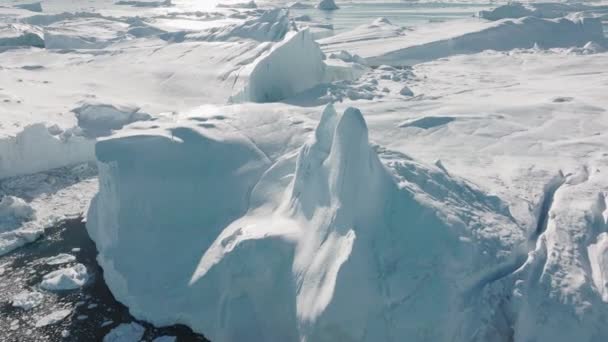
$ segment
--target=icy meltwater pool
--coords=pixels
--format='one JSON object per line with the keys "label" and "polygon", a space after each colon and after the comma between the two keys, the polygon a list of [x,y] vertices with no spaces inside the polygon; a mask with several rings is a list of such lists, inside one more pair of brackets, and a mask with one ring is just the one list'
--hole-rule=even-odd
{"label": "icy meltwater pool", "polygon": [[404,26],[418,26],[426,24],[430,22],[440,22],[474,16],[479,11],[492,7],[488,4],[473,4],[411,3],[351,3],[347,4],[340,4],[340,9],[336,11],[322,11],[314,8],[308,9],[292,9],[293,16],[308,15],[314,20],[333,25],[335,33],[351,29],[357,26],[368,23],[379,17],[383,17],[388,18],[393,24]]}

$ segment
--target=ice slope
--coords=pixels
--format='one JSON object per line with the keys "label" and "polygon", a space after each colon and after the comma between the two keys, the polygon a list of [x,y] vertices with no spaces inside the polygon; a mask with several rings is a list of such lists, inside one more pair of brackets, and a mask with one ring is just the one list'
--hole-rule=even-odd
{"label": "ice slope", "polygon": [[329,52],[340,50],[348,50],[366,58],[368,64],[376,66],[384,64],[395,65],[410,65],[458,54],[469,54],[489,50],[506,51],[518,48],[531,48],[536,44],[542,48],[583,46],[590,41],[595,41],[602,45],[606,44],[600,20],[596,18],[577,18],[543,19],[535,17],[526,17],[518,19],[508,19],[492,22],[486,22],[475,20],[455,20],[447,23],[433,24],[411,31],[406,31],[404,35],[386,39],[381,38],[384,34],[383,30],[377,30],[378,39],[357,40],[359,33],[355,30],[342,34],[338,39],[328,38],[319,41],[324,51]]}
{"label": "ice slope", "polygon": [[[524,230],[516,224],[500,201],[433,167],[424,166],[403,156],[383,164],[368,141],[367,127],[361,113],[352,107],[339,117],[330,105],[325,110],[313,137],[295,155],[257,154],[255,145],[248,145],[263,136],[255,134],[238,144],[230,136],[219,135],[218,128],[196,133],[190,128],[175,128],[172,139],[150,130],[149,135],[109,139],[96,145],[100,165],[101,188],[91,207],[87,227],[101,252],[99,257],[107,281],[114,294],[138,316],[160,325],[176,322],[187,324],[215,341],[243,341],[253,337],[267,341],[328,340],[343,339],[373,341],[406,336],[446,341],[456,330],[455,313],[462,309],[457,303],[473,277],[505,259],[514,245],[524,240]],[[210,146],[204,150],[196,145],[201,138]],[[161,292],[166,295],[162,305],[154,300]],[[171,264],[161,262],[167,253],[171,254]],[[155,264],[155,273],[140,266]],[[131,158],[154,154],[152,159]],[[209,172],[201,165],[214,165]],[[447,329],[432,329],[438,323]],[[131,248],[138,240],[141,248]],[[200,196],[201,191],[215,196]]]}

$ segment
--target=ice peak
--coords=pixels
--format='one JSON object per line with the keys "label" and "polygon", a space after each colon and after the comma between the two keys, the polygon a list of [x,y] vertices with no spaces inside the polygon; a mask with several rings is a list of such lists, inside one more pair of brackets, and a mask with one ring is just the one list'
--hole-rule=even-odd
{"label": "ice peak", "polygon": [[316,143],[318,144],[320,148],[329,152],[332,142],[334,134],[335,129],[337,124],[338,116],[333,104],[329,103],[324,109],[320,120],[315,132]]}

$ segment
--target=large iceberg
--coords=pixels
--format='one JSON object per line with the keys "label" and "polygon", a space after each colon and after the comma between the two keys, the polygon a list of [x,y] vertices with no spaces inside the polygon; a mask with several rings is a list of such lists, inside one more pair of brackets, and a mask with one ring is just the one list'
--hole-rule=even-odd
{"label": "large iceberg", "polygon": [[87,228],[97,245],[106,280],[117,299],[128,305],[132,313],[157,325],[184,323],[215,341],[262,340],[266,341],[333,340],[373,341],[401,338],[467,341],[474,333],[480,314],[493,324],[482,303],[467,300],[467,292],[498,279],[495,269],[514,268],[510,251],[525,241],[525,229],[518,225],[501,202],[440,169],[422,165],[404,156],[383,163],[369,142],[367,126],[359,110],[350,107],[340,116],[331,105],[326,108],[313,136],[295,154],[277,155],[276,150],[251,143],[262,137],[248,133],[248,138],[224,132],[182,127],[166,130],[151,130],[145,135],[130,135],[98,142],[96,150],[100,171],[100,191],[90,207]]}

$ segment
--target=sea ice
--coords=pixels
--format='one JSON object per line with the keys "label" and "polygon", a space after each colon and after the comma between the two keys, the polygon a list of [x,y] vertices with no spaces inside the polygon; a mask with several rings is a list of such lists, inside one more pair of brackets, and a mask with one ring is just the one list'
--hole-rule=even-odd
{"label": "sea ice", "polygon": [[13,296],[11,302],[12,306],[20,308],[27,310],[31,309],[41,304],[44,300],[44,296],[42,293],[35,291],[23,291]]}
{"label": "sea ice", "polygon": [[35,328],[40,328],[49,325],[55,324],[62,321],[63,320],[71,314],[72,310],[70,309],[63,309],[61,310],[57,310],[46,315],[38,318],[35,323]]}
{"label": "sea ice", "polygon": [[134,322],[130,323],[124,323],[119,325],[113,329],[103,338],[103,342],[139,342],[143,336],[145,331],[144,327]]}
{"label": "sea ice", "polygon": [[58,254],[58,255],[51,257],[45,259],[45,263],[49,265],[56,265],[63,264],[75,261],[76,259],[74,255],[63,253]]}
{"label": "sea ice", "polygon": [[84,286],[88,280],[88,273],[86,267],[81,264],[76,264],[75,266],[60,269],[52,272],[44,276],[40,285],[43,289],[51,291],[72,290]]}

